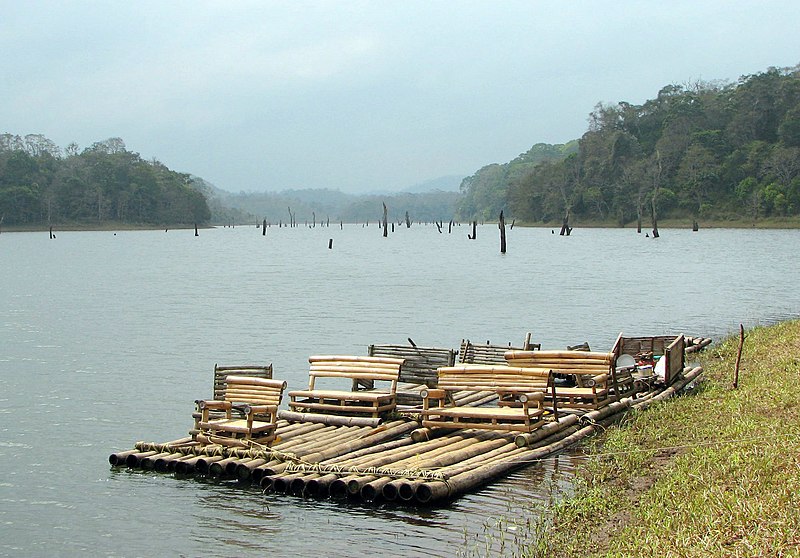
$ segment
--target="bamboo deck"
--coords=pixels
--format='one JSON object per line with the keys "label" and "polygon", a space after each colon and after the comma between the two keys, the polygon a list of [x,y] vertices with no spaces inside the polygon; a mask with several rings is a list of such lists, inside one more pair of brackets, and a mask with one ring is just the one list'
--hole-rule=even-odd
{"label": "bamboo deck", "polygon": [[[505,476],[513,470],[529,465],[576,444],[596,431],[614,422],[630,409],[644,409],[655,401],[665,399],[680,391],[702,373],[701,367],[685,367],[680,379],[667,388],[627,397],[592,412],[565,414],[532,433],[518,434],[473,430],[427,431],[410,415],[378,425],[337,425],[279,420],[276,440],[272,447],[231,448],[219,445],[201,445],[187,438],[164,443],[138,442],[133,449],[113,454],[108,458],[112,466],[147,469],[184,476],[199,475],[219,479],[238,479],[240,484],[259,487],[266,491],[303,497],[359,500],[366,503],[381,501],[429,505],[448,501]],[[476,398],[476,406],[484,400]]]}

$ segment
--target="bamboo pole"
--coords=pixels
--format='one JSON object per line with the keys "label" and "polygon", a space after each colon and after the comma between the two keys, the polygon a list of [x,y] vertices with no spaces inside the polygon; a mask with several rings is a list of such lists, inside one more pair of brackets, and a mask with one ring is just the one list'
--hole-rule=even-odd
{"label": "bamboo pole", "polygon": [[171,452],[162,452],[160,453],[156,453],[152,455],[144,457],[139,460],[139,466],[144,469],[154,469],[156,460],[171,455]]}
{"label": "bamboo pole", "polygon": [[740,365],[743,348],[745,337],[744,329],[743,324],[740,324],[740,334],[734,373],[733,389],[738,389]]}
{"label": "bamboo pole", "polygon": [[339,478],[337,474],[329,474],[310,479],[306,484],[304,491],[304,493],[314,497],[319,497],[328,494],[329,488],[332,483]]}
{"label": "bamboo pole", "polygon": [[121,452],[113,453],[109,456],[109,463],[113,466],[121,466],[126,464],[126,460],[128,456],[133,455],[140,452],[136,449],[132,449],[125,451]]}
{"label": "bamboo pole", "polygon": [[174,461],[188,457],[182,453],[176,452],[160,458],[156,459],[153,463],[153,467],[156,471],[161,472],[167,472],[169,468],[169,464]]}
{"label": "bamboo pole", "polygon": [[377,431],[369,435],[335,447],[320,451],[309,455],[305,455],[304,459],[308,461],[317,462],[339,455],[355,451],[374,444],[378,444],[400,436],[404,435],[412,430],[417,426],[417,422],[407,421],[396,421],[391,428],[388,424],[386,429],[381,431]]}
{"label": "bamboo pole", "polygon": [[229,457],[227,458],[218,460],[211,463],[208,468],[208,475],[215,478],[219,478],[225,475],[227,466],[228,464],[239,460],[237,457]]}
{"label": "bamboo pole", "polygon": [[350,417],[334,415],[327,415],[319,413],[307,413],[285,410],[280,410],[277,417],[294,422],[309,422],[318,423],[326,425],[345,426],[367,426],[375,428],[379,425],[382,419],[378,418],[364,417]]}
{"label": "bamboo pole", "polygon": [[141,460],[150,456],[155,455],[160,452],[153,450],[149,451],[139,452],[132,454],[128,455],[125,460],[125,464],[130,468],[139,468]]}
{"label": "bamboo pole", "polygon": [[271,460],[266,463],[255,467],[251,470],[250,477],[253,483],[260,484],[262,479],[271,467],[281,462],[278,460]]}
{"label": "bamboo pole", "polygon": [[211,465],[217,461],[223,460],[223,456],[208,456],[204,456],[195,463],[195,468],[198,473],[203,474],[208,474]]}
{"label": "bamboo pole", "polygon": [[373,502],[382,497],[383,487],[387,484],[392,481],[391,477],[380,477],[366,484],[361,488],[360,495],[363,501],[368,502]]}
{"label": "bamboo pole", "polygon": [[235,476],[241,481],[245,481],[250,480],[253,470],[257,467],[266,463],[267,463],[267,459],[259,458],[244,462],[238,463],[235,472]]}
{"label": "bamboo pole", "polygon": [[519,447],[528,447],[546,438],[563,429],[578,423],[578,416],[574,414],[570,414],[561,417],[556,421],[548,423],[532,433],[524,433],[518,434],[515,438],[515,444]]}

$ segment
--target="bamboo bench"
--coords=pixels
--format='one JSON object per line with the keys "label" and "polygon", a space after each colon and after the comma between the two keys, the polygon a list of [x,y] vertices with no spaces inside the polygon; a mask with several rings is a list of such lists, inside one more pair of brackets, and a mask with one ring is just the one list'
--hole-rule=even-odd
{"label": "bamboo bench", "polygon": [[[199,442],[205,444],[214,443],[229,446],[249,446],[251,441],[263,445],[269,445],[274,441],[278,408],[287,384],[284,381],[254,377],[227,375],[224,400],[200,400],[196,402],[200,417],[197,426],[198,432],[194,438]],[[221,418],[216,418],[210,414],[215,411],[225,413]],[[233,417],[233,410],[241,411],[243,418]]]}
{"label": "bamboo bench", "polygon": [[[544,402],[547,389],[552,389],[552,376],[549,370],[544,370],[503,365],[478,365],[464,364],[451,367],[443,367],[438,370],[438,388],[430,388],[423,390],[422,426],[430,428],[472,428],[501,431],[530,432],[540,427],[543,423],[545,411]],[[466,391],[484,392],[491,391],[496,393],[499,399],[498,406],[469,407],[456,405],[451,394]]]}
{"label": "bamboo bench", "polygon": [[[396,393],[400,369],[404,359],[380,357],[339,355],[309,356],[310,369],[308,389],[289,392],[291,410],[298,412],[313,412],[352,415],[369,415],[375,418],[395,410],[397,404]],[[316,381],[322,378],[345,380],[350,380],[352,385],[350,391],[342,390],[319,389]],[[388,389],[365,388],[363,383],[373,387],[375,382],[389,383]]]}
{"label": "bamboo bench", "polygon": [[552,396],[561,408],[584,409],[595,409],[605,406],[617,397],[612,398],[611,386],[613,386],[615,375],[614,365],[615,361],[615,353],[609,353],[582,351],[558,351],[548,350],[526,351],[511,350],[504,354],[509,366],[530,368],[550,371],[554,374],[569,375],[574,377],[576,386],[572,387],[556,385]]}
{"label": "bamboo bench", "polygon": [[379,357],[400,358],[405,359],[399,371],[397,394],[397,405],[418,406],[422,403],[421,390],[427,387],[435,387],[437,382],[437,368],[445,366],[452,366],[455,362],[455,353],[453,349],[430,347],[423,347],[415,345],[404,345],[374,344],[368,347],[369,356]]}

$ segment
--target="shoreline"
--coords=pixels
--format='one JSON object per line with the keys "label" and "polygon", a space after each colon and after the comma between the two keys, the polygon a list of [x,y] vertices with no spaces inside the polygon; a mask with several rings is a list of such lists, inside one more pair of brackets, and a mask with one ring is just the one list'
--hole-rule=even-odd
{"label": "shoreline", "polygon": [[[549,554],[572,557],[695,555],[716,556],[794,555],[800,545],[800,519],[786,497],[800,487],[798,411],[790,395],[795,384],[796,352],[800,344],[800,320],[791,320],[768,326],[760,326],[747,330],[741,356],[741,382],[736,389],[731,386],[740,336],[729,336],[699,355],[705,379],[692,392],[629,418],[586,445],[588,459],[574,495],[541,509],[539,528],[527,532],[520,544],[520,555],[534,555],[531,550],[547,548]],[[763,527],[751,530],[753,522]]]}
{"label": "shoreline", "polygon": [[[20,225],[0,225],[0,233],[25,232],[49,232],[51,225],[54,232],[126,231],[151,230],[192,230],[194,225],[181,224],[157,226],[145,224],[125,223],[109,223],[88,224]],[[699,223],[699,232],[705,229],[744,229],[767,230],[787,230],[800,229],[800,218],[795,219],[769,219],[753,223],[749,220],[715,220]],[[622,229],[635,230],[636,223],[627,223],[621,226],[614,222],[589,221],[591,222],[576,222],[571,224],[572,229]],[[692,229],[692,223],[681,219],[664,219],[659,225],[659,230]],[[517,227],[560,230],[562,223],[532,223],[520,222],[513,225]],[[210,229],[228,226],[227,224],[206,224],[197,226],[198,229]],[[649,225],[643,225],[641,234],[649,234],[651,230]],[[238,223],[233,226],[253,227],[253,223]],[[497,225],[496,221],[484,221],[480,225]],[[357,225],[362,223],[352,222],[344,224]],[[466,221],[460,224],[465,226],[470,224]],[[426,223],[416,223],[418,227]]]}

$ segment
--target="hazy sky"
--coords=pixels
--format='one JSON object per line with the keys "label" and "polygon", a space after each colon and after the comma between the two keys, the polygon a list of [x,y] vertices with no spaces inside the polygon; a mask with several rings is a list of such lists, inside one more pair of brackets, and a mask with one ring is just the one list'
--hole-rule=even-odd
{"label": "hazy sky", "polygon": [[734,81],[741,76],[800,63],[800,3],[796,1],[482,1],[290,1],[36,2],[0,0],[0,133],[42,133],[62,147],[74,141],[82,148],[109,137],[123,137],[129,150],[160,160],[174,170],[196,174],[230,192],[325,187],[351,192],[401,189],[443,175],[469,175],[488,163],[508,161],[538,142],[563,143],[585,133],[588,115],[598,102],[645,102],[666,84],[717,80]]}

